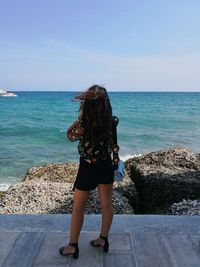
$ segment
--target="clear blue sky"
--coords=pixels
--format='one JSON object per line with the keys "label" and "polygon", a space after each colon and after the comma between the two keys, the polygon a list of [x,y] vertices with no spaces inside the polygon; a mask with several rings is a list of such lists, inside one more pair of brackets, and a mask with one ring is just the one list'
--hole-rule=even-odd
{"label": "clear blue sky", "polygon": [[11,90],[78,90],[83,89],[95,83],[103,84],[108,90],[133,91],[200,91],[200,0],[105,0],[0,0],[0,88]]}

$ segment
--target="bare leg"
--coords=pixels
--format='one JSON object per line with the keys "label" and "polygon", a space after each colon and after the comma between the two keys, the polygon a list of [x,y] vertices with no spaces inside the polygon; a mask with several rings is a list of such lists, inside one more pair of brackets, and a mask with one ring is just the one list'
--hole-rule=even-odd
{"label": "bare leg", "polygon": [[[113,191],[113,184],[99,184],[98,187],[99,198],[100,200],[102,211],[102,217],[101,234],[102,236],[107,237],[112,223],[113,215],[112,195]],[[99,238],[95,240],[95,244],[105,245],[104,244],[104,240],[103,240],[100,238]]]}
{"label": "bare leg", "polygon": [[[71,218],[70,241],[72,243],[77,243],[80,233],[84,219],[84,210],[87,203],[88,198],[89,194],[89,191],[83,191],[76,189],[75,188],[74,198],[73,209]],[[64,250],[64,251],[62,252],[67,253],[75,251],[75,248],[71,246],[67,245]]]}

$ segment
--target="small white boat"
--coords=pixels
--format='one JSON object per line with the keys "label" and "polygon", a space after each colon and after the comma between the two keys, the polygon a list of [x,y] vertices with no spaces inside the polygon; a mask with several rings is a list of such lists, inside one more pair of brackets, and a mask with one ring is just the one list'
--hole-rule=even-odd
{"label": "small white boat", "polygon": [[5,97],[15,97],[18,96],[14,93],[8,92],[2,89],[0,89],[0,96]]}

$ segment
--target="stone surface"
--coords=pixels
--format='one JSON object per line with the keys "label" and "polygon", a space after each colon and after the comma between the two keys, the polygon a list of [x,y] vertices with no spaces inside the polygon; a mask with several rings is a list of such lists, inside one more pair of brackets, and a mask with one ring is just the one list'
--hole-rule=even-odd
{"label": "stone surface", "polygon": [[188,234],[188,238],[191,240],[192,244],[193,247],[197,254],[200,253],[200,233],[199,235],[197,234]]}
{"label": "stone surface", "polygon": [[8,253],[8,251],[10,251],[15,241],[18,237],[21,234],[18,232],[2,232],[4,231],[0,232],[0,267],[1,265],[5,259]]}
{"label": "stone surface", "polygon": [[113,253],[123,253],[121,252],[127,253],[131,253],[133,249],[131,241],[130,234],[128,233],[120,233],[116,234],[114,233],[110,233],[109,237],[110,243],[110,252]]}
{"label": "stone surface", "polygon": [[101,247],[97,248],[93,247],[88,243],[99,235],[100,224],[96,223],[101,221],[101,216],[97,215],[86,215],[82,231],[80,235],[79,242],[80,253],[79,259],[75,260],[71,256],[65,257],[61,256],[58,251],[60,247],[68,243],[69,235],[70,215],[13,215],[0,215],[0,240],[5,242],[0,242],[0,255],[4,255],[1,259],[0,266],[18,266],[63,267],[70,267],[74,266],[81,267],[114,267],[118,266],[135,267],[155,267],[159,266],[180,267],[200,267],[200,252],[199,248],[200,236],[200,216],[183,216],[129,215],[115,215],[109,236],[110,248],[107,254],[103,252]]}
{"label": "stone surface", "polygon": [[191,244],[186,235],[175,234],[173,235],[162,235],[162,238],[164,242],[165,246],[167,250],[172,263],[172,266],[183,267],[200,266],[200,259],[199,255],[197,255],[195,250],[193,249]]}
{"label": "stone surface", "polygon": [[42,244],[39,252],[35,261],[34,262],[34,266],[56,266],[56,264],[61,265],[61,266],[64,264],[68,265],[69,263],[70,258],[68,257],[62,257],[58,252],[58,248],[65,245],[67,242],[68,237],[69,239],[69,235],[68,233],[64,233],[52,232],[47,234],[45,234],[44,242]]}
{"label": "stone surface", "polygon": [[21,233],[10,250],[10,253],[7,254],[7,256],[3,262],[1,266],[4,267],[14,267],[12,266],[19,267],[31,267],[39,251],[44,238],[44,233],[39,232],[33,233],[35,232],[23,232],[25,233]]}
{"label": "stone surface", "polygon": [[132,180],[135,184],[137,191],[139,192],[140,208],[140,213],[165,213],[166,211],[173,203],[182,201],[184,199],[198,199],[200,195],[200,159],[199,154],[194,154],[190,149],[184,148],[171,148],[167,150],[162,150],[150,153],[144,156],[138,157],[128,160],[126,164],[130,171],[130,175]]}
{"label": "stone surface", "polygon": [[124,266],[129,267],[137,267],[135,258],[133,254],[126,253],[126,254],[121,253],[115,254],[114,253],[112,254],[106,255],[105,257],[103,266],[110,267],[120,267]]}
{"label": "stone surface", "polygon": [[145,267],[149,267],[149,263],[153,266],[159,266],[166,267],[171,266],[170,258],[169,257],[166,252],[166,250],[161,239],[159,234],[154,232],[155,233],[137,233],[137,232],[132,234],[133,245],[134,245],[136,257],[139,264],[139,266]]}

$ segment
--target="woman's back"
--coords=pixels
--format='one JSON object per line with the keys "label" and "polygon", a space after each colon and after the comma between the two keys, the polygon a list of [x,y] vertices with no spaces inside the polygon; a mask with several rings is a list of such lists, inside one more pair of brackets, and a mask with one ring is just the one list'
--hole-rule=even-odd
{"label": "woman's back", "polygon": [[89,89],[85,92],[79,94],[75,99],[81,101],[81,106],[80,110],[81,116],[80,121],[80,125],[82,129],[82,134],[79,142],[78,149],[80,156],[85,159],[89,161],[95,162],[101,159],[106,159],[111,156],[112,148],[112,131],[113,125],[112,110],[108,95],[106,89],[100,86],[94,85]]}

